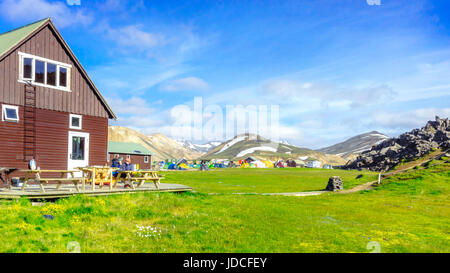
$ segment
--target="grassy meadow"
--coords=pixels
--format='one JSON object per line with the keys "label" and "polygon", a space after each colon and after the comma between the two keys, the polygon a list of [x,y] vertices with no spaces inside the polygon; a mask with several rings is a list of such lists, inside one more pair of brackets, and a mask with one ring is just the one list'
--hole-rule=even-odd
{"label": "grassy meadow", "polygon": [[[38,206],[26,200],[0,202],[0,252],[67,252],[71,251],[92,252],[369,252],[376,249],[382,252],[450,252],[450,163],[439,160],[425,168],[415,169],[389,178],[373,190],[349,194],[327,193],[317,196],[302,197],[261,195],[256,193],[309,191],[324,189],[329,176],[338,175],[342,177],[346,188],[376,179],[376,173],[364,172],[361,179],[354,178],[362,172],[335,170],[291,169],[247,169],[215,170],[208,172],[167,172],[165,182],[186,184],[193,187],[196,192],[179,194],[171,193],[144,193],[97,197],[77,196]],[[54,215],[54,220],[44,219],[44,214]]]}
{"label": "grassy meadow", "polygon": [[[303,168],[293,168],[275,169],[271,168],[263,169],[254,168],[248,169],[235,168],[231,169],[215,169],[211,171],[202,172],[194,171],[174,171],[164,172],[165,178],[164,183],[177,183],[191,186],[196,192],[207,193],[276,193],[291,192],[316,191],[325,189],[328,181],[328,178],[335,175],[340,176],[344,183],[344,189],[352,188],[357,185],[376,180],[379,177],[377,173],[366,171],[353,171]],[[355,178],[359,175],[363,176],[360,178]]]}

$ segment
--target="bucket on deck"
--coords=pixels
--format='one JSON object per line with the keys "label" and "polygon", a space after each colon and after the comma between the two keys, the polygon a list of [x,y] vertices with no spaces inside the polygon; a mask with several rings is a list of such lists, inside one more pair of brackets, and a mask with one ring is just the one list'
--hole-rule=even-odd
{"label": "bucket on deck", "polygon": [[15,187],[22,187],[23,183],[23,181],[21,181],[19,177],[13,177],[11,180],[11,185]]}

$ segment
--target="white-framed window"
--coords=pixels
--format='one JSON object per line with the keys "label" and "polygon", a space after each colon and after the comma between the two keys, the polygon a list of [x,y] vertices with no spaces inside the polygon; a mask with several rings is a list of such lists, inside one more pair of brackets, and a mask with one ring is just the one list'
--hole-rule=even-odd
{"label": "white-framed window", "polygon": [[19,52],[20,67],[19,72],[19,82],[30,83],[36,85],[70,92],[70,73],[72,65],[44,58],[21,52]]}
{"label": "white-framed window", "polygon": [[17,122],[19,122],[19,111],[18,106],[14,106],[2,104],[2,121]]}
{"label": "white-framed window", "polygon": [[144,156],[144,163],[148,163],[149,161],[149,157],[148,156]]}
{"label": "white-framed window", "polygon": [[82,128],[82,116],[80,115],[70,114],[69,124],[69,128],[72,129],[76,129],[81,130]]}
{"label": "white-framed window", "polygon": [[130,155],[126,155],[126,158],[129,159],[130,159]]}

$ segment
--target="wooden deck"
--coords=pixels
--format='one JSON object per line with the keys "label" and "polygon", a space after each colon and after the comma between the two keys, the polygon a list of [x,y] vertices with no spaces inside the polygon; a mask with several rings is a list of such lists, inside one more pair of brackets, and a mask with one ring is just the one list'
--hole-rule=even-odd
{"label": "wooden deck", "polygon": [[30,199],[49,199],[66,198],[75,195],[80,194],[92,196],[123,194],[141,192],[181,192],[192,191],[192,188],[181,184],[176,184],[160,183],[159,190],[155,187],[153,183],[144,183],[141,187],[134,189],[125,189],[119,186],[117,189],[110,190],[108,186],[106,186],[102,189],[96,188],[94,192],[90,188],[83,191],[77,192],[73,185],[65,184],[58,190],[56,190],[56,185],[46,185],[45,188],[46,192],[41,192],[39,185],[29,185],[23,192],[20,187],[14,187],[10,190],[3,188],[0,189],[0,199],[17,199],[23,197]]}

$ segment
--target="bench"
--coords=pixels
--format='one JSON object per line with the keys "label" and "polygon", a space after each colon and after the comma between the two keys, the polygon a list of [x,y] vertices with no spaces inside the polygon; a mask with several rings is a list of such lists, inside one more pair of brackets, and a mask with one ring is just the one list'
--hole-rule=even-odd
{"label": "bench", "polygon": [[[117,186],[117,182],[119,181],[128,182],[133,189],[135,189],[136,187],[135,187],[133,182],[137,182],[137,188],[139,188],[145,181],[152,181],[157,189],[159,189],[160,180],[164,178],[164,177],[159,176],[157,171],[145,170],[140,170],[138,171],[118,171],[118,174],[115,183],[115,187]],[[125,177],[122,177],[122,174],[125,174]]]}
{"label": "bench", "polygon": [[[48,182],[58,182],[57,187],[56,185],[56,190],[59,190],[63,182],[72,182],[74,185],[77,192],[79,192],[78,183],[82,182],[84,178],[78,178],[73,174],[77,171],[69,170],[23,170],[21,171],[26,172],[26,176],[23,184],[21,188],[22,192],[27,186],[28,182],[33,181],[38,183],[40,187],[42,192],[46,192],[45,191],[43,184],[48,184]],[[41,178],[41,173],[61,173],[61,178]],[[70,173],[71,177],[72,178],[64,177]],[[34,178],[31,177],[34,175]]]}
{"label": "bench", "polygon": [[105,184],[109,184],[109,189],[112,190],[113,184],[114,182],[112,173],[117,170],[119,169],[115,168],[111,168],[107,166],[90,166],[92,167],[87,167],[77,168],[83,172],[83,176],[84,178],[82,182],[82,187],[84,191],[85,189],[85,184],[87,183],[91,183],[93,192],[95,189],[95,185],[99,184],[98,185],[101,190]]}

